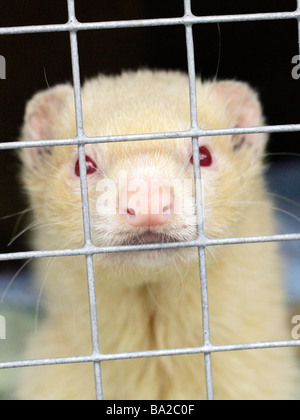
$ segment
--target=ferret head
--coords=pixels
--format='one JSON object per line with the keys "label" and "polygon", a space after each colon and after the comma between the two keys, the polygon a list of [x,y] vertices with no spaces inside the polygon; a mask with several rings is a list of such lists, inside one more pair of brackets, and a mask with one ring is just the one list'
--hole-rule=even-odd
{"label": "ferret head", "polygon": [[[132,245],[149,243],[187,241],[197,238],[196,211],[194,192],[194,176],[191,138],[128,142],[92,144],[85,146],[87,175],[89,191],[92,239],[96,246]],[[136,73],[126,73],[117,77],[99,77],[85,83],[82,89],[84,131],[89,137],[188,130],[190,126],[190,112],[188,82],[187,76],[179,73],[141,71]],[[233,236],[245,217],[245,206],[239,204],[249,202],[256,197],[263,166],[262,161],[266,140],[265,135],[255,135],[206,137],[199,139],[204,205],[205,233],[211,237]],[[80,247],[83,243],[83,231],[78,152],[77,146],[59,146],[53,147],[23,149],[21,155],[23,166],[23,179],[40,228],[37,237],[45,248],[61,248]],[[201,128],[227,128],[257,126],[263,123],[260,104],[256,94],[245,84],[232,81],[203,83],[199,79],[197,83],[198,95],[198,120]],[[36,95],[29,103],[27,107],[21,140],[38,140],[72,138],[76,136],[76,131],[73,88],[69,85],[62,85]],[[186,264],[197,258],[197,252],[191,248],[101,255],[94,260],[127,267],[138,267],[151,270],[181,263]]]}

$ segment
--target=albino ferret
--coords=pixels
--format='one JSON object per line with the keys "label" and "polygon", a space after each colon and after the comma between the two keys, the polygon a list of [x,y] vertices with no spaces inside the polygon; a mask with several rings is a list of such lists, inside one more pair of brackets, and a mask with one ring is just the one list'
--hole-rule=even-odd
{"label": "albino ferret", "polygon": [[[86,155],[92,240],[97,247],[194,240],[197,235],[194,177],[191,138],[97,144],[86,145]],[[94,255],[100,346],[101,353],[114,353],[202,346],[203,340],[199,269],[197,248],[174,249]],[[279,258],[276,243],[212,247],[206,250],[212,343],[217,345],[289,339],[283,291],[281,287]],[[264,167],[263,158],[267,139],[265,134],[206,137],[199,139],[203,184],[205,233],[212,238],[248,236],[274,233],[272,206],[267,196],[263,175]],[[125,73],[116,77],[99,76],[85,83],[82,90],[84,129],[87,136],[102,136],[187,130],[190,126],[189,86],[187,76],[178,72],[140,71]],[[77,146],[22,149],[22,180],[30,199],[36,224],[34,239],[35,249],[77,248],[83,246],[83,229],[78,154]],[[31,340],[27,354],[28,359],[38,358],[88,355],[92,353],[85,258],[80,256],[38,260],[36,276],[46,308],[46,315]],[[206,399],[204,355],[198,354],[106,362],[102,363],[104,399]],[[215,399],[292,399],[293,351],[288,348],[217,353],[212,354]],[[257,126],[264,124],[258,95],[246,84],[234,81],[206,82],[198,81],[198,121],[202,128],[223,128]],[[95,399],[95,389],[92,363],[32,368],[23,370],[19,394],[21,399]],[[23,140],[71,138],[76,136],[73,87],[62,85],[36,95],[28,104],[22,135]]]}

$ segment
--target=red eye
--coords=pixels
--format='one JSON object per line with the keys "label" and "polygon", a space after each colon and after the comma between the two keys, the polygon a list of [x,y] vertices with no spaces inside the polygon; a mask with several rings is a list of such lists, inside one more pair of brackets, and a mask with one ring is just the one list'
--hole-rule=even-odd
{"label": "red eye", "polygon": [[[86,165],[87,175],[90,175],[96,172],[97,170],[97,166],[95,162],[88,156],[86,156]],[[78,158],[75,167],[75,172],[76,176],[80,176],[79,160]]]}
{"label": "red eye", "polygon": [[[212,162],[212,157],[210,151],[205,146],[201,146],[199,151],[200,153],[200,161],[201,167],[206,167],[211,166]],[[193,157],[192,155],[190,162],[193,164]]]}

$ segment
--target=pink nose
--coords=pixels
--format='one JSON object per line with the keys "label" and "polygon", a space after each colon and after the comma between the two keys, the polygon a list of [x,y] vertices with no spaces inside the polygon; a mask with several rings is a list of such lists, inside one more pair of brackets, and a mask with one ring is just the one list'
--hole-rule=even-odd
{"label": "pink nose", "polygon": [[149,192],[144,194],[138,194],[135,192],[127,192],[127,207],[122,213],[129,224],[135,227],[152,227],[166,224],[170,220],[174,213],[174,193],[168,189],[159,189],[159,191],[152,192],[149,186]]}

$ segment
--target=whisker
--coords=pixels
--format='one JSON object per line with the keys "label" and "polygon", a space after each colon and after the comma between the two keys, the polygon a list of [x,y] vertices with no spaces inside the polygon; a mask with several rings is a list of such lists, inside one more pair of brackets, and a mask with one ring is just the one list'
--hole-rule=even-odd
{"label": "whisker", "polygon": [[14,282],[15,280],[21,272],[33,259],[32,257],[31,259],[27,260],[16,273],[13,277],[9,282],[2,295],[0,301],[0,305],[3,304],[5,298],[10,288]]}
{"label": "whisker", "polygon": [[273,193],[267,192],[267,194],[275,198],[277,198],[287,202],[294,205],[295,206],[300,208],[300,203],[290,199],[284,196],[280,195],[276,193]]}
{"label": "whisker", "polygon": [[291,152],[278,152],[274,153],[267,153],[264,155],[268,157],[271,156],[285,156],[296,157],[300,157],[300,154]]}
{"label": "whisker", "polygon": [[[38,325],[39,315],[41,307],[42,298],[46,285],[47,281],[49,280],[49,276],[48,274],[50,270],[50,269],[54,264],[56,259],[54,258],[48,258],[45,268],[45,274],[43,277],[43,281],[40,285],[39,291],[36,303],[34,321],[34,327],[36,332],[38,329]],[[63,244],[63,248],[67,248],[72,241],[75,239],[73,238],[67,241]]]}
{"label": "whisker", "polygon": [[[290,212],[286,210],[275,206],[270,206],[271,209],[287,215],[299,222],[300,222],[300,217],[297,216]],[[263,201],[240,201],[238,202],[230,202],[230,205],[235,204],[233,205],[239,206],[243,205],[248,206],[252,204],[255,205],[263,205],[266,203]],[[219,203],[214,203],[209,207],[214,207],[223,206],[229,203],[225,203],[217,202]]]}
{"label": "whisker", "polygon": [[33,208],[28,208],[19,212],[4,216],[0,217],[0,220],[5,220],[16,217],[17,216],[21,216],[30,212],[33,211]]}
{"label": "whisker", "polygon": [[298,222],[300,222],[300,217],[299,217],[288,211],[274,206],[271,207],[271,208],[276,211],[281,212],[279,213],[285,214],[289,216],[293,219],[297,221]]}
{"label": "whisker", "polygon": [[30,225],[25,228],[20,232],[13,237],[11,239],[7,246],[9,247],[19,238],[25,233],[28,231],[29,231],[40,224],[40,222],[32,222]]}

